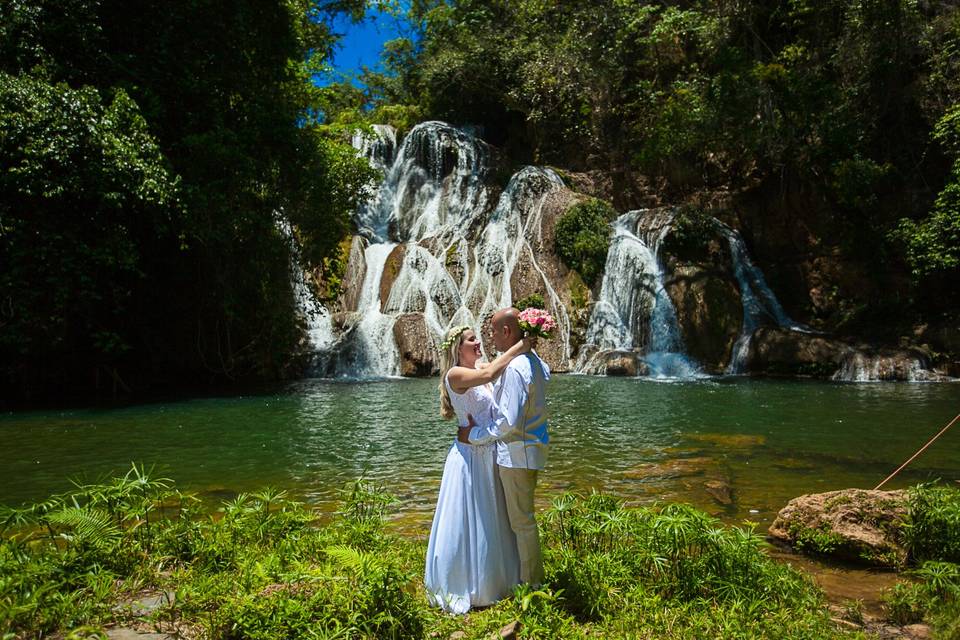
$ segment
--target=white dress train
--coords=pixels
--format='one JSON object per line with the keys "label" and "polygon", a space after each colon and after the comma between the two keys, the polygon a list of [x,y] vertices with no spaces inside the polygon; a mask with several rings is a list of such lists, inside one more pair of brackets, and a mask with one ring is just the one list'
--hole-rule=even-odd
{"label": "white dress train", "polygon": [[[466,613],[471,607],[490,605],[510,594],[519,581],[519,561],[515,537],[509,525],[503,491],[497,471],[495,443],[481,446],[468,445],[455,440],[447,456],[426,556],[425,583],[430,603],[447,611],[458,614]],[[463,426],[468,424],[467,414],[472,415],[477,425],[492,422],[496,410],[492,393],[487,386],[472,387],[464,394],[456,394],[445,380],[458,423]]]}

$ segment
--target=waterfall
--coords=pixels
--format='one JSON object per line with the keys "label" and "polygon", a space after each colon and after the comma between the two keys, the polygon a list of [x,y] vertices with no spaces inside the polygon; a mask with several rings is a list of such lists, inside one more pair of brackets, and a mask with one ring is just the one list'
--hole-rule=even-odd
{"label": "waterfall", "polygon": [[543,208],[550,194],[564,187],[562,181],[552,170],[528,166],[515,173],[494,203],[496,187],[491,184],[490,149],[470,131],[435,121],[419,124],[396,146],[396,134],[391,128],[374,127],[375,139],[359,133],[352,141],[359,154],[384,171],[384,180],[355,216],[357,227],[369,243],[364,253],[366,269],[357,309],[338,341],[331,344],[320,375],[375,377],[399,375],[401,360],[392,329],[400,314],[419,314],[431,345],[419,345],[430,351],[450,326],[468,324],[480,334],[480,324],[497,309],[513,304],[513,277],[532,277],[542,282],[545,304],[557,320],[561,356],[568,362],[570,321],[565,308],[535,257],[542,240]]}
{"label": "waterfall", "polygon": [[657,256],[662,240],[670,228],[671,214],[668,209],[631,211],[619,217],[613,224],[613,232],[598,300],[594,306],[588,323],[586,343],[592,347],[583,350],[577,365],[579,371],[593,373],[602,371],[602,358],[611,351],[641,351],[651,378],[686,378],[699,376],[699,367],[685,354],[673,303],[666,291],[662,269]]}
{"label": "waterfall", "polygon": [[[635,235],[637,220],[642,211],[633,211],[622,215],[613,224],[613,232],[607,256],[599,297],[592,310],[587,329],[586,343],[595,346],[600,350],[628,350],[646,343],[648,326],[643,320],[649,318],[655,299],[655,257],[646,244]],[[579,363],[578,369],[585,369],[585,363]]]}
{"label": "waterfall", "polygon": [[778,327],[809,333],[809,328],[792,320],[784,310],[768,285],[762,273],[753,263],[740,234],[735,230],[717,221],[717,225],[728,241],[735,277],[739,287],[743,311],[743,319],[740,333],[733,347],[726,373],[731,374],[743,373],[749,353],[752,337],[758,327],[771,324]]}
{"label": "waterfall", "polygon": [[563,187],[563,183],[553,170],[528,166],[513,175],[501,196],[475,248],[472,275],[463,297],[469,307],[475,310],[475,318],[482,320],[492,315],[496,310],[510,305],[514,302],[511,280],[518,266],[534,270],[546,288],[545,305],[559,323],[555,335],[564,341],[562,356],[565,362],[571,357],[569,343],[570,321],[566,310],[557,294],[535,259],[532,241],[540,237],[543,206],[550,192]]}
{"label": "waterfall", "polygon": [[330,315],[327,309],[321,304],[307,284],[300,256],[300,248],[294,236],[290,222],[282,215],[278,213],[275,217],[275,224],[280,233],[287,239],[290,249],[290,279],[298,313],[306,324],[306,333],[310,350],[314,352],[326,350],[332,346],[336,340]]}
{"label": "waterfall", "polygon": [[392,243],[378,243],[369,245],[364,253],[367,269],[361,289],[358,306],[360,320],[351,333],[353,339],[347,357],[338,362],[341,372],[352,377],[366,378],[399,375],[399,356],[393,337],[393,324],[396,317],[381,312],[380,282],[387,259],[396,245]]}

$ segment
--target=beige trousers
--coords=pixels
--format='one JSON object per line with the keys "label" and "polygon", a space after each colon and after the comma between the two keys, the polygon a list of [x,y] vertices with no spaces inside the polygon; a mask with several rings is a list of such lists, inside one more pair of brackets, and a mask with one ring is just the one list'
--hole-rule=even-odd
{"label": "beige trousers", "polygon": [[499,475],[503,486],[510,525],[516,536],[520,563],[520,582],[538,586],[542,584],[544,577],[544,572],[537,525],[534,512],[534,493],[537,481],[537,470],[504,467],[499,466]]}

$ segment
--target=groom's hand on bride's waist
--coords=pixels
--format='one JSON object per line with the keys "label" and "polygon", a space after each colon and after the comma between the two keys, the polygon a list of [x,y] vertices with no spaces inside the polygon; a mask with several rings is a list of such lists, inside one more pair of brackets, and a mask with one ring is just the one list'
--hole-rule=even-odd
{"label": "groom's hand on bride's waist", "polygon": [[472,414],[468,414],[468,424],[465,426],[458,426],[458,441],[465,444],[470,444],[469,439],[470,432],[476,424],[472,416]]}

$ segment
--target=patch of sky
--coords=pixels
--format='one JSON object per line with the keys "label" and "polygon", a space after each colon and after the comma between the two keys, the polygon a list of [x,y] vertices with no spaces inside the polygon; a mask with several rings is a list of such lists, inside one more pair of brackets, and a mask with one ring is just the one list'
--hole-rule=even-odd
{"label": "patch of sky", "polygon": [[405,18],[374,8],[369,8],[361,21],[355,22],[347,15],[338,16],[330,22],[333,33],[341,36],[329,64],[329,71],[314,76],[314,83],[319,86],[324,86],[335,82],[350,81],[359,86],[363,86],[358,77],[364,68],[382,72],[380,56],[384,43],[400,37],[414,38],[414,31]]}

